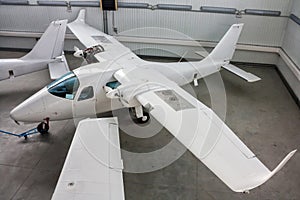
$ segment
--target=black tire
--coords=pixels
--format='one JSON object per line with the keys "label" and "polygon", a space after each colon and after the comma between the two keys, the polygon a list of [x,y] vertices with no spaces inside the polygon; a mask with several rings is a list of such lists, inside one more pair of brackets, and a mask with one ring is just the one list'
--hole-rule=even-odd
{"label": "black tire", "polygon": [[145,119],[144,121],[142,116],[142,118],[137,118],[137,122],[140,124],[144,124],[148,122],[150,118],[150,117],[149,113],[144,111],[143,114],[146,118],[147,117],[146,121]]}
{"label": "black tire", "polygon": [[48,133],[49,127],[49,125],[47,123],[43,122],[41,122],[37,127],[38,132],[42,134],[44,134]]}
{"label": "black tire", "polygon": [[149,113],[144,110],[143,111],[143,115],[147,117],[147,119],[143,121],[143,118],[137,118],[136,116],[135,109],[133,108],[129,108],[129,110],[130,116],[135,123],[140,124],[144,124],[148,122],[150,118],[150,117]]}

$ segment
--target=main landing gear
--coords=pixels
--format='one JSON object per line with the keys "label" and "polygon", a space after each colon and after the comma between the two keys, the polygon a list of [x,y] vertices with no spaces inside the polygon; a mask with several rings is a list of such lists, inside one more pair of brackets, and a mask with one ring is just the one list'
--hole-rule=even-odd
{"label": "main landing gear", "polygon": [[130,108],[129,109],[130,115],[132,119],[135,123],[142,124],[144,124],[148,122],[150,118],[150,117],[149,113],[142,108],[142,106],[136,106],[138,107]]}

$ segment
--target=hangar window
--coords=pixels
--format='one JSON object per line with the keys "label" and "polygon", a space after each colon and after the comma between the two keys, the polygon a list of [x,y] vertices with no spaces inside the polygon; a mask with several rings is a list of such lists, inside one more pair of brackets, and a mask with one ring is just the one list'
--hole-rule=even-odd
{"label": "hangar window", "polygon": [[48,92],[51,94],[59,97],[68,99],[73,100],[75,96],[79,86],[79,81],[75,74],[72,72],[70,72],[65,75],[48,85]]}
{"label": "hangar window", "polygon": [[92,86],[89,86],[87,87],[82,90],[78,99],[78,101],[80,101],[92,98],[94,97],[94,93],[93,88]]}

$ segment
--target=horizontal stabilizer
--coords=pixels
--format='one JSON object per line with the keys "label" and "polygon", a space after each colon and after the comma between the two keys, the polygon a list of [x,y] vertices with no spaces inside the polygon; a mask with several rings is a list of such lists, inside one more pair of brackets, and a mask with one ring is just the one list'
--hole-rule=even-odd
{"label": "horizontal stabilizer", "polygon": [[262,79],[253,74],[245,71],[231,64],[227,64],[229,65],[222,66],[222,67],[238,76],[244,79],[249,82],[255,82],[260,80]]}
{"label": "horizontal stabilizer", "polygon": [[61,60],[53,62],[48,64],[49,71],[51,79],[54,80],[59,78],[65,74],[70,71],[65,57],[63,54],[61,57]]}

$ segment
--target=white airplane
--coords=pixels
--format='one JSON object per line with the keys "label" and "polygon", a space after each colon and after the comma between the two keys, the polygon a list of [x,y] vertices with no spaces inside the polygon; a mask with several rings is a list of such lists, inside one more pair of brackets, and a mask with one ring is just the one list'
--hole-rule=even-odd
{"label": "white airplane", "polygon": [[[243,24],[233,24],[212,52],[203,61],[186,63],[160,63],[148,62],[141,59],[111,36],[105,34],[85,23],[85,10],[81,10],[76,20],[68,25],[70,29],[88,50],[95,49],[100,52],[93,55],[99,62],[78,68],[45,87],[15,108],[11,113],[11,118],[17,121],[30,122],[39,122],[45,119],[54,121],[75,118],[86,118],[79,122],[63,168],[54,193],[51,199],[124,199],[124,192],[122,172],[124,168],[121,156],[117,118],[109,118],[89,119],[96,113],[101,113],[126,107],[134,109],[137,118],[142,122],[147,121],[150,116],[154,118],[159,122],[231,189],[236,192],[246,192],[263,184],[282,168],[294,154],[296,150],[290,152],[274,170],[270,171],[216,114],[209,108],[180,87],[191,82],[217,72],[223,67],[251,82],[259,80],[256,76],[235,67],[229,63],[233,56],[238,39],[242,30]],[[48,125],[41,129],[47,131]],[[151,114],[146,114],[145,110]]]}
{"label": "white airplane", "polygon": [[67,20],[61,20],[52,22],[43,34],[34,47],[29,53],[22,57],[17,59],[0,59],[0,81],[3,80],[30,73],[41,70],[46,69],[48,64],[51,79],[56,79],[69,72],[69,68],[66,61],[65,57],[63,54],[64,40],[67,23]]}

